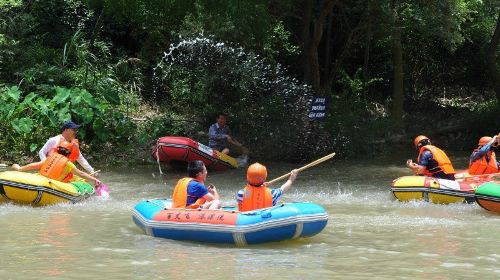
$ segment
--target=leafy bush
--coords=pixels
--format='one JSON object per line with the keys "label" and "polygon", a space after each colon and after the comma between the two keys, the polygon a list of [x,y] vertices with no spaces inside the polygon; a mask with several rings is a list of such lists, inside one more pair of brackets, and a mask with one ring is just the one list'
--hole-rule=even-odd
{"label": "leafy bush", "polygon": [[116,144],[129,142],[134,134],[135,126],[126,116],[110,107],[104,100],[96,99],[86,89],[53,87],[53,96],[49,97],[32,92],[24,96],[17,86],[0,88],[0,125],[2,129],[0,141],[0,154],[13,156],[34,154],[45,142],[48,138],[59,133],[59,128],[62,122],[70,119],[83,125],[79,133],[83,141],[92,144],[98,144],[108,142]]}

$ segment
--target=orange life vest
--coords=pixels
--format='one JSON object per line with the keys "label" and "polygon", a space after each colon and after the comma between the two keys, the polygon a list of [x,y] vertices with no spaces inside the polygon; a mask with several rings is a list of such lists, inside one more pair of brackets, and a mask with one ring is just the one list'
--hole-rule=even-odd
{"label": "orange life vest", "polygon": [[419,155],[417,161],[420,162],[420,160],[422,153],[426,150],[430,151],[432,153],[433,159],[437,162],[438,166],[434,168],[430,169],[432,170],[426,169],[424,171],[424,175],[430,177],[434,176],[432,175],[441,171],[446,174],[454,174],[455,172],[450,160],[443,150],[440,149],[432,145],[426,145],[422,147],[421,146],[419,153]]}
{"label": "orange life vest", "polygon": [[68,165],[70,162],[68,158],[64,156],[57,153],[54,153],[46,159],[43,163],[39,171],[40,174],[46,177],[56,180],[64,182],[69,182],[74,175],[70,171],[74,168],[70,165]]}
{"label": "orange life vest", "polygon": [[[489,154],[488,156],[488,152],[480,158],[474,161],[475,162],[470,162],[468,172],[472,175],[490,174],[499,172],[499,170],[497,164],[495,152],[491,152],[490,156]],[[474,152],[478,152],[477,148]]]}
{"label": "orange life vest", "polygon": [[194,179],[186,177],[179,180],[173,191],[172,199],[173,203],[172,208],[189,208],[194,209],[198,208],[205,203],[205,199],[202,198],[198,198],[195,203],[191,204],[192,205],[187,205],[187,199],[188,195],[187,190],[189,183]]}
{"label": "orange life vest", "polygon": [[272,207],[273,205],[273,199],[271,189],[264,186],[258,186],[246,185],[243,192],[243,199],[239,206],[239,211],[250,211],[263,208]]}
{"label": "orange life vest", "polygon": [[[71,147],[69,149],[70,151],[70,155],[69,153],[68,157],[71,162],[75,162],[79,157],[80,156],[79,143],[78,139],[73,139],[70,143],[69,141]],[[57,152],[58,147],[64,142],[68,142],[62,135],[60,135],[60,139],[57,145],[54,149],[54,152]]]}

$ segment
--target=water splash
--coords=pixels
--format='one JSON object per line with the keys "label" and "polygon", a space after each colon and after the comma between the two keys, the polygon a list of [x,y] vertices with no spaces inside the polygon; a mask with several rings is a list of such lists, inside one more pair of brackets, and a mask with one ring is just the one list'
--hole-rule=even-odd
{"label": "water splash", "polygon": [[[216,41],[213,37],[200,36],[193,38],[179,38],[179,42],[170,46],[154,69],[155,86],[155,95],[164,94],[166,99],[170,98],[175,99],[173,103],[186,105],[182,109],[189,108],[192,117],[207,118],[203,115],[215,110],[229,112],[234,123],[238,123],[238,136],[246,142],[254,151],[259,150],[261,156],[285,158],[299,158],[305,155],[311,155],[311,150],[327,150],[330,143],[323,141],[329,137],[317,137],[318,127],[309,120],[307,115],[313,92],[311,87],[288,75],[282,65],[268,63],[265,58],[236,46]],[[182,86],[186,87],[179,93],[179,80],[183,80]]]}

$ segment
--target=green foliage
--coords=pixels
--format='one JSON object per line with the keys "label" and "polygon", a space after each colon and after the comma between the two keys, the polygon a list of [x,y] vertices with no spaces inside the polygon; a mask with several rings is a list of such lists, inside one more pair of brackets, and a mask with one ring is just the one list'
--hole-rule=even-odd
{"label": "green foliage", "polygon": [[361,76],[361,69],[358,69],[353,76],[349,76],[347,72],[340,72],[338,83],[339,83],[338,92],[332,95],[332,100],[329,109],[329,114],[323,125],[329,135],[330,141],[329,145],[334,150],[339,151],[338,153],[344,156],[356,156],[360,154],[368,155],[373,154],[380,153],[380,150],[375,149],[376,145],[366,145],[377,139],[383,138],[385,133],[392,130],[397,133],[397,129],[391,119],[387,118],[388,114],[386,109],[387,105],[378,103],[366,97],[366,89],[370,84],[380,82],[376,79],[372,79],[365,84]]}
{"label": "green foliage", "polygon": [[282,21],[278,21],[273,28],[270,28],[269,35],[265,40],[264,44],[263,49],[268,58],[271,60],[284,56],[284,57],[300,55],[300,47],[293,44],[291,38],[292,34],[288,30],[287,31]]}
{"label": "green foliage", "polygon": [[[308,111],[307,101],[313,94],[308,87],[292,77],[303,78],[305,72],[303,47],[311,38],[302,36],[306,26],[304,1],[273,0],[227,1],[197,0],[178,1],[148,0],[85,0],[26,1],[4,0],[0,2],[0,85],[10,85],[1,89],[0,152],[31,154],[36,151],[46,138],[55,133],[62,119],[72,118],[86,125],[80,132],[84,142],[104,150],[126,143],[148,145],[157,137],[168,134],[184,135],[195,138],[213,122],[213,114],[218,111],[229,113],[231,127],[240,140],[250,142],[255,155],[274,157],[284,153],[310,155],[309,151],[335,147],[339,150],[348,150],[353,146],[363,146],[364,138],[380,139],[394,130],[386,115],[385,108],[392,91],[392,69],[391,32],[392,25],[401,27],[405,78],[404,82],[407,114],[419,116],[430,103],[449,108],[464,108],[472,111],[470,118],[479,118],[481,112],[493,117],[495,111],[489,101],[493,96],[485,71],[485,50],[491,39],[500,7],[500,2],[492,0],[392,1],[357,0],[347,5],[337,2],[331,15],[323,22],[322,39],[317,50],[322,80],[327,78],[329,69],[336,75],[331,90],[331,111],[325,123],[312,123],[303,118]],[[157,67],[158,60],[171,44],[195,36],[211,38],[218,42],[230,42],[213,48],[207,45],[200,48],[198,59],[183,60],[188,52],[179,52],[161,69]],[[313,16],[318,16],[323,1],[313,1]],[[276,149],[276,140],[288,148],[282,150]],[[231,54],[227,50],[231,48],[237,52]],[[495,125],[481,119],[481,123]]]}
{"label": "green foliage", "polygon": [[[29,154],[40,148],[48,138],[57,134],[61,123],[70,119],[82,124],[84,128],[80,132],[84,141],[97,143],[110,142],[117,144],[129,141],[132,136],[128,133],[136,128],[123,114],[115,111],[102,101],[96,100],[87,90],[76,88],[71,89],[60,87],[53,88],[53,96],[49,98],[32,92],[24,96],[17,86],[0,88],[0,100],[2,104],[0,108],[0,125],[3,129],[0,150],[2,154],[9,155],[14,151],[20,153]],[[87,135],[97,135],[93,139]]]}

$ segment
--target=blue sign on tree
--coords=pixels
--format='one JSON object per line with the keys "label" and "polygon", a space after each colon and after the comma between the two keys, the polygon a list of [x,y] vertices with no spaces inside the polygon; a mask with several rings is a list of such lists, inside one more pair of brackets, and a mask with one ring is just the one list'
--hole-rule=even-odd
{"label": "blue sign on tree", "polygon": [[319,120],[325,118],[329,102],[329,98],[327,97],[313,97],[310,110],[308,116],[310,119],[315,120]]}

